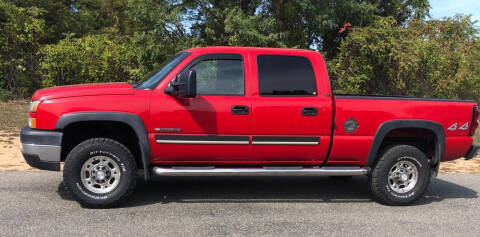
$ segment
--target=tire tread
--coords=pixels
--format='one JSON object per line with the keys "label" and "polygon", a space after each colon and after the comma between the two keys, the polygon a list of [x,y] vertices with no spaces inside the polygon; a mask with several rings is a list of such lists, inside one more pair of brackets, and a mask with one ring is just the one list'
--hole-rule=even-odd
{"label": "tire tread", "polygon": [[[370,190],[373,195],[374,199],[379,202],[384,204],[394,206],[407,205],[412,203],[416,201],[422,197],[424,193],[430,182],[431,172],[429,164],[425,155],[421,150],[413,146],[407,145],[397,145],[386,148],[382,151],[384,151],[379,160],[375,165],[372,170],[372,172],[369,176],[369,186]],[[383,181],[382,176],[378,174],[378,173],[387,169],[390,170],[390,164],[391,160],[395,158],[395,156],[400,154],[404,154],[409,153],[416,154],[414,158],[420,159],[424,161],[425,170],[426,174],[426,182],[422,183],[418,183],[417,185],[421,185],[424,187],[420,187],[420,192],[416,194],[413,199],[406,199],[404,200],[391,198],[388,194],[384,189]],[[422,169],[417,171],[422,172]]]}
{"label": "tire tread", "polygon": [[[132,154],[128,148],[122,144],[112,139],[106,138],[93,138],[84,141],[75,146],[72,150],[68,155],[65,161],[64,169],[63,173],[64,185],[66,193],[72,197],[82,205],[82,206],[90,208],[109,208],[116,207],[120,205],[126,201],[133,193],[135,189],[137,180],[136,176],[137,172],[137,168],[135,160]],[[108,204],[97,204],[90,202],[85,198],[80,195],[76,194],[77,190],[69,186],[70,182],[69,181],[73,179],[72,175],[74,174],[74,168],[71,164],[76,157],[78,153],[85,149],[92,146],[113,146],[118,149],[125,154],[129,162],[125,163],[131,167],[126,167],[132,173],[133,177],[130,182],[126,191],[123,195],[119,195],[111,200]]]}

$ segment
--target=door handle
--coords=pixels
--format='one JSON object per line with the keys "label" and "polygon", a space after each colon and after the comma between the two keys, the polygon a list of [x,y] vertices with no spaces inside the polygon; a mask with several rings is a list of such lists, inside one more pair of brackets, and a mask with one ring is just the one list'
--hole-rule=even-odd
{"label": "door handle", "polygon": [[232,105],[231,111],[233,115],[248,115],[249,113],[249,107],[245,106],[238,105],[234,105],[233,107]]}
{"label": "door handle", "polygon": [[315,107],[306,107],[302,108],[302,115],[305,116],[317,116],[318,114],[318,109]]}

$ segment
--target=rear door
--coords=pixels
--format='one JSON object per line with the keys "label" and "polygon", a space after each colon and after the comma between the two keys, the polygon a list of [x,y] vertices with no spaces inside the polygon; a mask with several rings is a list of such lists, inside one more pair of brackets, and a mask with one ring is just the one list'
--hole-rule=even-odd
{"label": "rear door", "polygon": [[251,155],[253,159],[269,163],[322,163],[329,148],[330,139],[332,112],[330,95],[324,93],[320,79],[327,80],[329,78],[319,78],[321,74],[320,68],[316,68],[312,65],[319,65],[320,58],[310,52],[300,53],[290,53],[288,51],[284,54],[278,54],[267,52],[252,53],[251,58],[254,63],[252,69],[254,77],[252,101],[252,146]]}

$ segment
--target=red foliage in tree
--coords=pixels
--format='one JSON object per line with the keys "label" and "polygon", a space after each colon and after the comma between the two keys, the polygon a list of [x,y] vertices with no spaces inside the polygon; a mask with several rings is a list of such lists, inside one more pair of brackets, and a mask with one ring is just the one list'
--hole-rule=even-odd
{"label": "red foliage in tree", "polygon": [[348,23],[345,23],[343,27],[340,29],[338,33],[340,34],[341,33],[346,31],[350,31],[352,30],[352,26],[351,24],[347,22]]}

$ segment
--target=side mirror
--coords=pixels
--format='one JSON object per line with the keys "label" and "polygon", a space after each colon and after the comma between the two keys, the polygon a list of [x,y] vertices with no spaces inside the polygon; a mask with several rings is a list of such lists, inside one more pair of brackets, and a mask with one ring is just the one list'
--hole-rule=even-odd
{"label": "side mirror", "polygon": [[169,86],[165,89],[165,93],[176,97],[183,98],[192,98],[196,97],[196,71],[194,70],[189,70],[183,72],[172,81]]}

